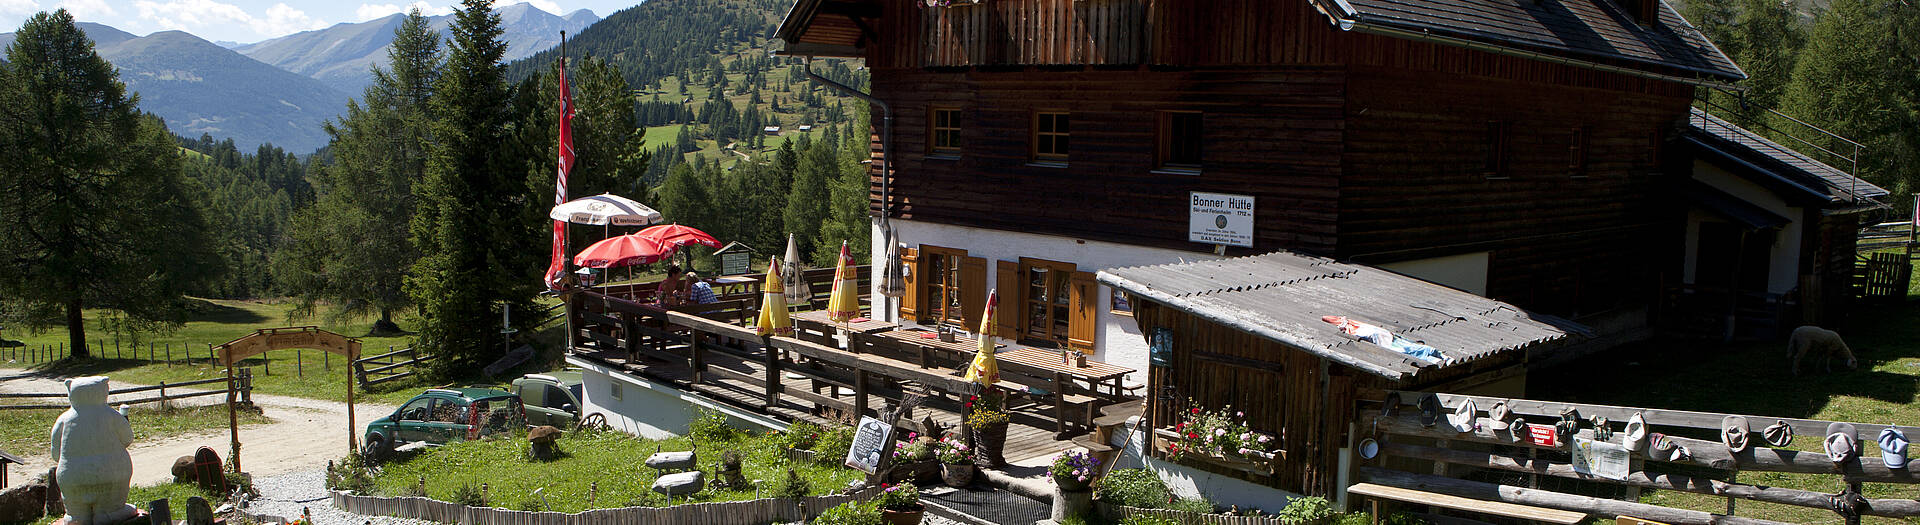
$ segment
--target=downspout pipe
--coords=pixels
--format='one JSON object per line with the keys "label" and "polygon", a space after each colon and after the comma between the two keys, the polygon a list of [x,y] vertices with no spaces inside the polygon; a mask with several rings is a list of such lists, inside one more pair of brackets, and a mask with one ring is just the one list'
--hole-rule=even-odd
{"label": "downspout pipe", "polygon": [[858,98],[881,108],[883,115],[883,125],[881,143],[883,151],[881,193],[882,206],[880,218],[883,231],[890,231],[889,216],[889,189],[892,172],[891,168],[893,157],[891,151],[893,118],[890,107],[887,103],[856,89],[818,75],[811,68],[813,57],[807,56],[804,69],[806,77],[840,93]]}

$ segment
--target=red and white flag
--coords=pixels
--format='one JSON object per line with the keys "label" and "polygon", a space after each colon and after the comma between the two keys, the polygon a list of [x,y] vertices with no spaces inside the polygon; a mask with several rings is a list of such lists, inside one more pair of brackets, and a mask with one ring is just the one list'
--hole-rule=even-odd
{"label": "red and white flag", "polygon": [[[573,114],[573,108],[566,76],[565,59],[562,57],[559,75],[559,89],[558,178],[556,186],[556,206],[567,202],[568,179],[575,157],[571,137],[571,121]],[[545,277],[546,284],[550,290],[560,290],[560,282],[566,270],[566,258],[564,252],[567,221],[555,220],[553,226],[554,232],[550,265]]]}

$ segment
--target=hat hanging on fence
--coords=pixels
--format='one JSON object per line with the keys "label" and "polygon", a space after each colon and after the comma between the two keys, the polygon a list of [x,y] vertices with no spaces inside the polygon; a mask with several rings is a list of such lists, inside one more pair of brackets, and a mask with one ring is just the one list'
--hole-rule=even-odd
{"label": "hat hanging on fence", "polygon": [[1664,433],[1653,433],[1649,435],[1649,445],[1646,454],[1648,458],[1659,460],[1668,460],[1676,446]]}
{"label": "hat hanging on fence", "polygon": [[1513,416],[1510,421],[1509,426],[1510,439],[1515,442],[1523,441],[1527,439],[1530,433],[1530,426],[1522,416]]}
{"label": "hat hanging on fence", "polygon": [[1463,399],[1456,407],[1454,411],[1449,417],[1449,422],[1457,432],[1466,433],[1475,431],[1478,412],[1476,404],[1470,399]]}
{"label": "hat hanging on fence", "polygon": [[1425,427],[1430,428],[1435,426],[1439,419],[1439,412],[1441,408],[1440,402],[1437,396],[1432,393],[1428,393],[1419,400],[1418,405],[1420,412],[1420,423]]}
{"label": "hat hanging on fence", "polygon": [[1736,454],[1745,451],[1749,445],[1749,435],[1751,431],[1749,423],[1745,417],[1736,415],[1730,415],[1723,418],[1721,434],[1721,440],[1728,448],[1730,453]]}
{"label": "hat hanging on fence", "polygon": [[1831,461],[1837,464],[1844,463],[1858,455],[1859,449],[1857,431],[1851,424],[1843,422],[1833,422],[1827,428],[1828,435],[1825,440],[1824,447]]}
{"label": "hat hanging on fence", "polygon": [[1605,442],[1610,441],[1613,434],[1609,419],[1604,416],[1594,416],[1590,421],[1594,431],[1594,439],[1600,441]]}
{"label": "hat hanging on fence", "polygon": [[1512,416],[1511,411],[1507,404],[1503,401],[1498,401],[1488,411],[1488,416],[1490,420],[1488,425],[1489,429],[1497,432],[1506,431],[1510,428],[1509,420]]}
{"label": "hat hanging on fence", "polygon": [[1896,469],[1905,469],[1907,464],[1907,451],[1909,442],[1904,434],[1893,426],[1888,426],[1880,432],[1877,440],[1882,452],[1883,463],[1889,468]]}
{"label": "hat hanging on fence", "polygon": [[1786,447],[1790,445],[1794,436],[1792,426],[1783,420],[1778,420],[1775,424],[1769,426],[1762,430],[1762,434],[1769,445],[1775,447]]}
{"label": "hat hanging on fence", "polygon": [[1560,415],[1561,419],[1556,423],[1555,428],[1557,434],[1561,441],[1568,444],[1570,446],[1573,439],[1577,434],[1579,425],[1579,416],[1576,409],[1572,408],[1566,408],[1561,411]]}
{"label": "hat hanging on fence", "polygon": [[1638,452],[1646,441],[1647,431],[1645,419],[1642,413],[1636,412],[1629,419],[1624,429],[1623,446],[1631,452]]}

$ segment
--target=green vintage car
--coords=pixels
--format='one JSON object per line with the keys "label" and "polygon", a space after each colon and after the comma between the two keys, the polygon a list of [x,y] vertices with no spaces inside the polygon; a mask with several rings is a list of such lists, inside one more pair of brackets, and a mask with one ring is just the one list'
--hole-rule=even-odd
{"label": "green vintage car", "polygon": [[519,397],[513,393],[501,390],[484,388],[450,388],[446,389],[430,389],[412,398],[392,414],[368,424],[363,443],[364,453],[371,458],[379,458],[401,444],[417,442],[438,445],[464,439],[475,439],[499,432],[518,432],[527,428],[525,409]]}
{"label": "green vintage car", "polygon": [[[549,425],[565,429],[573,428],[582,421],[583,395],[582,385],[584,373],[575,370],[526,375],[511,382],[513,389],[520,397],[527,410],[528,424],[534,426]],[[590,413],[589,418],[603,422],[605,417]]]}

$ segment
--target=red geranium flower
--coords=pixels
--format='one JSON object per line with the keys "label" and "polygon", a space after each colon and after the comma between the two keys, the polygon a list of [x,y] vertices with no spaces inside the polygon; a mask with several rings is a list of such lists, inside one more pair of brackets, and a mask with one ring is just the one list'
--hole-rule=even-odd
{"label": "red geranium flower", "polygon": [[1198,414],[1202,411],[1198,408],[1197,407],[1190,409],[1192,414]]}

